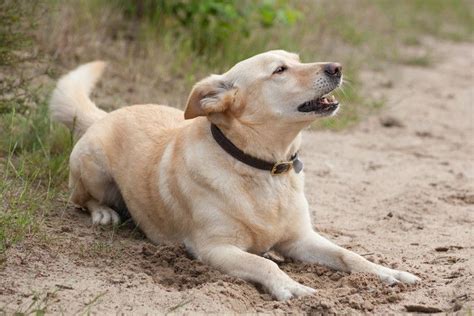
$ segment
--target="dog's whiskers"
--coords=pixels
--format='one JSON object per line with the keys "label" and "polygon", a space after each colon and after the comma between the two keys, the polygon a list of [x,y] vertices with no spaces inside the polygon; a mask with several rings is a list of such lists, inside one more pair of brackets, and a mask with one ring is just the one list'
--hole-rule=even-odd
{"label": "dog's whiskers", "polygon": [[342,81],[345,83],[347,83],[351,84],[354,82],[352,80],[345,78],[344,77]]}
{"label": "dog's whiskers", "polygon": [[337,88],[338,89],[341,91],[345,98],[349,97],[348,96],[346,92],[343,88],[342,85]]}

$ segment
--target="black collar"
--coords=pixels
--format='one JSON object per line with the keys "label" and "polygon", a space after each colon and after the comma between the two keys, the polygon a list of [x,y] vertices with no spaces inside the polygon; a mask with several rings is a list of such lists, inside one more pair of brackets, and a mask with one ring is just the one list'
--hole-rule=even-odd
{"label": "black collar", "polygon": [[211,124],[211,132],[215,140],[220,146],[224,150],[233,157],[241,162],[258,169],[270,171],[272,175],[282,174],[288,172],[293,168],[297,174],[303,169],[303,164],[298,158],[298,153],[293,154],[289,161],[277,162],[269,162],[252,156],[245,153],[233,144],[222,132],[215,124]]}

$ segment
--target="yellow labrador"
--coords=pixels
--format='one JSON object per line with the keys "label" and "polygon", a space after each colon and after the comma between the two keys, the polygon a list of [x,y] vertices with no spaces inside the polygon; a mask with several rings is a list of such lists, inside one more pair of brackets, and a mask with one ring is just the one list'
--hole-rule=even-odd
{"label": "yellow labrador", "polygon": [[107,113],[97,108],[89,98],[90,91],[104,69],[103,61],[85,64],[61,78],[53,94],[50,105],[52,117],[70,127],[79,139],[70,156],[70,184],[73,202],[89,210],[93,224],[117,224],[120,220],[118,211],[125,208],[150,240],[155,243],[167,240],[182,242],[199,259],[229,274],[262,284],[278,301],[312,294],[316,291],[291,279],[273,262],[258,255],[271,249],[298,260],[321,264],[341,271],[374,273],[382,280],[389,283],[401,282],[413,283],[420,279],[409,273],[395,270],[372,263],[360,256],[328,241],[313,230],[304,191],[304,179],[301,162],[296,155],[300,146],[301,131],[317,118],[334,114],[339,106],[337,100],[328,94],[340,85],[342,80],[342,67],[335,63],[301,63],[297,55],[280,49],[260,54],[238,63],[224,74],[209,76],[195,85],[188,99],[185,111],[158,105],[137,105],[123,108]]}

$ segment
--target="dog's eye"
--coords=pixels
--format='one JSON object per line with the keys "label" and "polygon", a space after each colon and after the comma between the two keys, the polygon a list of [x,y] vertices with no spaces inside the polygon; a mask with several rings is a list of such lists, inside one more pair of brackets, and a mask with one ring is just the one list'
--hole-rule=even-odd
{"label": "dog's eye", "polygon": [[274,74],[280,74],[284,72],[286,69],[287,71],[287,67],[285,66],[281,66],[277,67],[273,73]]}

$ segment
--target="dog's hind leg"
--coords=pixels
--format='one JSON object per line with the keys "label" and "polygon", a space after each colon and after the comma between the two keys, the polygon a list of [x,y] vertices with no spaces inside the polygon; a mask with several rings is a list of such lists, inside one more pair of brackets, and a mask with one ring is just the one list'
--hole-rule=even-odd
{"label": "dog's hind leg", "polygon": [[120,218],[118,214],[114,210],[107,206],[100,203],[94,199],[90,199],[90,200],[86,202],[86,206],[91,213],[92,221],[93,225],[99,225],[97,224],[106,225],[111,224],[115,225],[120,223]]}
{"label": "dog's hind leg", "polygon": [[115,188],[116,184],[107,172],[105,172],[103,167],[94,162],[88,156],[83,159],[71,159],[69,185],[72,190],[72,194],[71,198],[72,202],[80,206],[87,208],[91,215],[93,225],[100,225],[116,224],[120,223],[120,217],[115,210],[112,209],[113,203],[108,195],[112,192],[118,191]]}

